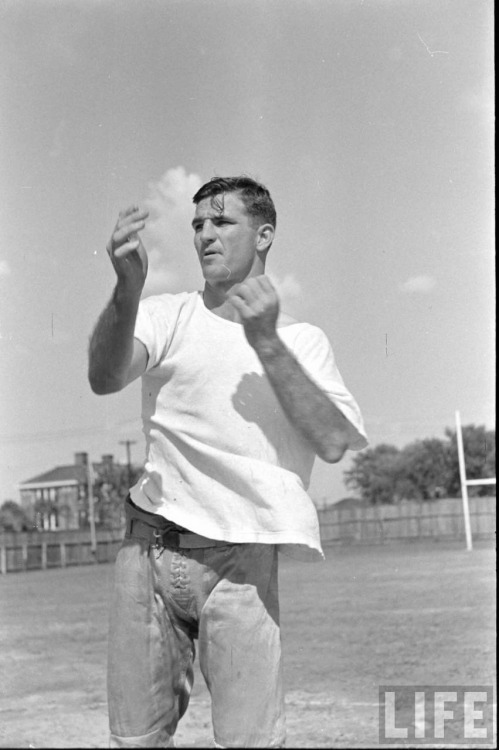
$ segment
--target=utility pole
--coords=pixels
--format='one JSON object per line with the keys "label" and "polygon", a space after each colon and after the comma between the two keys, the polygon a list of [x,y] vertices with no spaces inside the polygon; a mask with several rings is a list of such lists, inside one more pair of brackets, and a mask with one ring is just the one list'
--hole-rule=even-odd
{"label": "utility pole", "polygon": [[131,453],[130,446],[136,443],[136,441],[128,440],[123,440],[125,441],[120,441],[120,444],[126,445],[127,461],[128,484],[129,488],[131,484],[131,475],[132,471],[131,460]]}
{"label": "utility pole", "polygon": [[97,548],[95,522],[94,503],[93,486],[92,465],[89,456],[87,456],[87,493],[88,507],[90,531],[91,551],[94,561],[97,561]]}

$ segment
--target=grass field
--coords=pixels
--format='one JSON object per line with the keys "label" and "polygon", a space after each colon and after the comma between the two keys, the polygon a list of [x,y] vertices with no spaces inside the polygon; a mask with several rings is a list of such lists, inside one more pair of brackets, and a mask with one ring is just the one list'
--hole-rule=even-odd
{"label": "grass field", "polygon": [[[495,685],[495,551],[483,545],[468,553],[462,546],[431,543],[330,549],[325,564],[301,564],[281,556],[280,582],[289,747],[327,748],[374,747],[378,745],[378,685]],[[0,578],[0,748],[35,747],[39,748],[108,747],[105,678],[108,594],[113,565],[92,566],[12,574]],[[206,747],[211,745],[210,701],[199,670],[189,708],[175,737],[179,747]]]}

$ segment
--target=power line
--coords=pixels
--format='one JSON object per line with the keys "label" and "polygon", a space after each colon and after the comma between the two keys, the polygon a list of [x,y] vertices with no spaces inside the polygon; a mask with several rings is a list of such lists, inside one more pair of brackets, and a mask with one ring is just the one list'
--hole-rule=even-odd
{"label": "power line", "polygon": [[[112,433],[124,425],[128,424],[136,420],[126,420],[128,421],[118,423],[110,427],[100,426],[43,431],[22,433],[13,433],[9,435],[0,435],[0,444],[23,442],[27,443],[61,439],[69,437],[86,436],[91,436],[97,434]],[[141,428],[137,426],[137,431]]]}

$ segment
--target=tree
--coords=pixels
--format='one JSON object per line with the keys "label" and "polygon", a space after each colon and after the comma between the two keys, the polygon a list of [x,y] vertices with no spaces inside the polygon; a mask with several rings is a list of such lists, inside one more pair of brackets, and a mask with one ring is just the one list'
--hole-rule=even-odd
{"label": "tree", "polygon": [[344,473],[345,479],[345,484],[349,487],[359,491],[362,499],[372,504],[391,503],[397,500],[397,488],[400,478],[400,451],[394,446],[386,444],[381,444],[357,454],[354,458],[352,468]]}
{"label": "tree", "polygon": [[[360,492],[361,498],[371,503],[383,503],[396,502],[403,498],[425,501],[441,496],[458,497],[461,493],[456,433],[447,428],[445,432],[446,439],[429,438],[412,442],[400,450],[393,446],[382,444],[357,454],[353,459],[352,468],[344,473],[346,485]],[[495,433],[482,426],[469,425],[462,428],[467,479],[475,479],[495,476]],[[469,495],[480,495],[495,494],[495,487],[488,486],[469,487]]]}
{"label": "tree", "polygon": [[0,508],[0,531],[11,532],[17,532],[28,531],[32,529],[32,525],[28,517],[22,507],[12,500],[6,500]]}
{"label": "tree", "polygon": [[[472,425],[463,426],[462,433],[466,472],[467,479],[479,479],[496,476],[495,458],[496,450],[495,431],[488,430],[483,426]],[[447,488],[450,496],[460,496],[461,490],[457,446],[457,440],[456,431],[446,428],[445,433],[449,443],[450,462],[448,483]],[[495,495],[496,491],[495,486],[484,485],[482,486],[470,486],[467,493],[471,496],[478,496]]]}
{"label": "tree", "polygon": [[451,459],[450,448],[444,441],[434,438],[414,441],[403,448],[400,455],[398,492],[403,497],[409,499],[427,500],[448,494],[447,488],[449,484]]}
{"label": "tree", "polygon": [[93,485],[94,508],[97,525],[106,528],[118,528],[124,524],[124,501],[132,485],[136,482],[143,471],[142,467],[131,466],[129,471],[128,466],[112,463],[103,463],[94,466],[95,478]]}

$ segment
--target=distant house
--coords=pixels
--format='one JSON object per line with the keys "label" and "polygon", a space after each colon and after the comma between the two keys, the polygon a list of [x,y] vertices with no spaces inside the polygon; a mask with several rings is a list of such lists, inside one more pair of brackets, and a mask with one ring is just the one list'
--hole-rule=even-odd
{"label": "distant house", "polygon": [[354,508],[363,507],[369,504],[366,501],[356,497],[345,497],[340,500],[331,506],[337,509],[340,508]]}
{"label": "distant house", "polygon": [[[49,530],[79,529],[88,525],[89,504],[88,499],[88,454],[84,452],[74,454],[74,461],[73,465],[58,466],[46,472],[31,478],[19,484],[21,505],[34,526],[40,531]],[[112,463],[113,456],[102,456],[102,463]]]}

